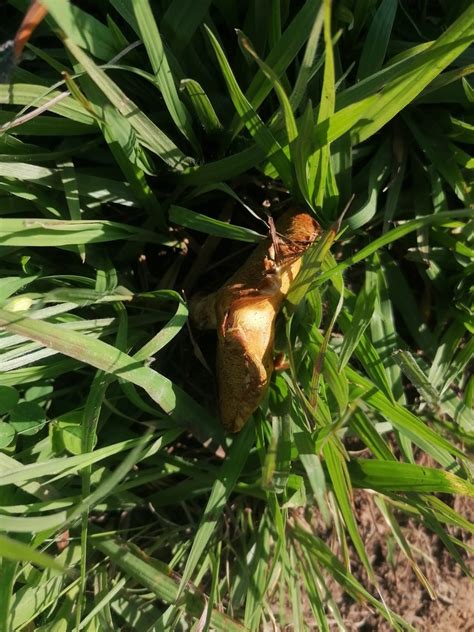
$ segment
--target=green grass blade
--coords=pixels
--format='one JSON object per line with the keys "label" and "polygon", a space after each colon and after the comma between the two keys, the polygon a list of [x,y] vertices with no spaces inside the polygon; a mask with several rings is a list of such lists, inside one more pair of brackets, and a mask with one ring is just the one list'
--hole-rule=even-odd
{"label": "green grass blade", "polygon": [[[61,178],[64,188],[66,200],[69,211],[70,219],[74,221],[80,221],[81,217],[81,210],[80,205],[79,192],[73,163],[70,161],[58,165],[61,174]],[[83,264],[85,261],[86,253],[84,245],[78,245],[78,252]]]}
{"label": "green grass blade", "polygon": [[263,151],[265,156],[274,166],[279,175],[288,188],[292,189],[293,176],[291,164],[289,160],[282,150],[280,145],[269,129],[264,123],[242,91],[239,86],[228,62],[224,52],[217,39],[210,29],[206,28],[207,34],[209,38],[228,88],[233,103],[243,123]]}
{"label": "green grass blade", "polygon": [[197,116],[206,133],[210,134],[223,131],[223,127],[215,111],[209,98],[200,84],[196,81],[192,79],[182,79],[180,83],[181,89],[186,91]]}
{"label": "green grass blade", "polygon": [[166,239],[153,232],[119,223],[105,220],[54,220],[38,218],[24,218],[22,219],[2,219],[0,230],[0,242],[1,246],[40,247],[58,247],[121,240],[152,242],[160,244],[166,243]]}
{"label": "green grass blade", "polygon": [[470,496],[474,496],[474,486],[467,481],[462,479],[447,471],[425,467],[419,465],[392,461],[384,462],[379,460],[355,459],[348,464],[349,475],[353,484],[358,487],[369,488],[383,492],[395,491],[429,493],[451,493]]}
{"label": "green grass blade", "polygon": [[129,122],[136,132],[142,143],[149,148],[163,160],[166,164],[179,171],[192,164],[192,160],[184,155],[165,133],[156,126],[122,91],[92,59],[70,39],[66,38],[64,42],[70,52],[84,68],[88,75],[110,101]]}
{"label": "green grass blade", "polygon": [[184,105],[180,100],[173,75],[168,61],[161,37],[148,0],[133,1],[133,8],[139,29],[154,72],[157,84],[163,96],[165,103],[174,122],[179,130],[196,150],[199,151],[199,145],[193,130],[189,113]]}
{"label": "green grass blade", "polygon": [[383,0],[377,10],[367,33],[358,66],[357,75],[358,80],[361,80],[372,75],[382,67],[386,53],[397,9],[398,4],[397,0]]}
{"label": "green grass blade", "polygon": [[399,349],[392,355],[400,368],[414,386],[426,401],[431,404],[438,404],[440,397],[432,383],[417,364],[415,359],[409,351]]}
{"label": "green grass blade", "polygon": [[[112,560],[129,575],[156,595],[165,603],[172,604],[176,602],[179,596],[178,585],[175,579],[171,576],[168,568],[156,559],[154,565],[147,562],[143,554],[138,555],[130,550],[126,543],[116,541],[108,537],[101,536],[93,539],[93,547]],[[195,618],[200,618],[205,605],[204,595],[199,591],[186,589],[181,593],[182,606],[186,612]],[[211,616],[211,623],[214,629],[223,632],[245,632],[246,628],[218,610],[214,609]]]}
{"label": "green grass blade", "polygon": [[351,322],[349,327],[345,332],[344,338],[340,353],[339,362],[339,370],[341,371],[348,362],[359,342],[364,332],[370,324],[375,305],[376,293],[374,288],[369,288],[365,285],[360,291],[357,297]]}
{"label": "green grass blade", "polygon": [[382,93],[372,106],[368,107],[364,118],[352,131],[353,138],[357,143],[365,140],[375,133],[407,105],[454,60],[474,41],[474,5],[470,5],[456,20],[432,45],[428,50],[421,53],[422,63],[416,58],[409,60],[409,69],[401,80],[394,80],[385,86]]}
{"label": "green grass blade", "polygon": [[[69,2],[69,0],[44,0],[43,4],[47,7],[50,15],[57,24],[65,33],[69,35],[77,45],[87,50],[93,55],[99,59],[109,61],[118,51],[115,39],[113,38],[110,30],[98,20],[78,7]],[[47,21],[52,20],[48,16]]]}
{"label": "green grass blade", "polygon": [[66,118],[87,125],[95,126],[95,120],[83,107],[70,96],[57,90],[53,90],[40,85],[17,83],[9,85],[0,85],[0,103],[12,105],[23,105],[31,107],[47,107],[47,110]]}
{"label": "green grass blade", "polygon": [[57,571],[64,572],[66,569],[51,556],[38,551],[30,546],[1,534],[0,535],[0,557],[10,560],[19,561],[27,561],[38,565],[44,568],[53,569]]}
{"label": "green grass blade", "polygon": [[222,466],[214,484],[197,532],[194,538],[192,547],[186,562],[179,588],[179,594],[182,594],[191,578],[216,528],[219,519],[227,501],[236,484],[254,439],[254,431],[253,424],[249,422],[234,440],[225,462]]}
{"label": "green grass blade", "polygon": [[347,465],[343,455],[337,444],[337,441],[331,438],[323,448],[323,452],[336,499],[344,521],[344,523],[371,582],[375,582],[375,576],[371,565],[363,542],[359,532],[352,507],[352,490],[350,477]]}
{"label": "green grass blade", "polygon": [[180,206],[172,205],[169,210],[169,218],[171,222],[194,230],[221,237],[246,242],[257,243],[264,239],[262,235],[248,228],[229,224],[223,221],[215,219]]}
{"label": "green grass blade", "polygon": [[211,4],[211,0],[200,0],[198,3],[193,0],[172,0],[169,4],[163,16],[161,27],[163,32],[167,34],[168,40],[173,42],[173,49],[178,52],[182,52],[201,23],[205,22],[205,17]]}
{"label": "green grass blade", "polygon": [[34,321],[28,318],[0,310],[0,327],[4,327],[9,331],[18,334],[52,348],[59,352],[121,378],[143,388],[147,393],[166,413],[171,415],[177,421],[189,423],[194,422],[198,427],[202,427],[207,415],[204,410],[185,393],[165,377],[138,362],[128,355],[101,341],[91,339],[81,334],[72,331],[66,332],[60,331],[51,323]]}
{"label": "green grass blade", "polygon": [[[264,61],[272,69],[276,76],[280,78],[306,41],[309,35],[322,0],[306,0],[303,6],[277,42]],[[246,93],[246,98],[254,109],[258,109],[268,95],[271,90],[271,84],[262,72],[255,75]],[[230,127],[232,137],[236,136],[245,123],[235,118]]]}
{"label": "green grass blade", "polygon": [[465,458],[463,452],[425,424],[416,416],[404,407],[392,402],[377,389],[374,389],[373,384],[368,380],[349,367],[346,368],[348,379],[356,385],[367,388],[365,399],[368,404],[376,409],[402,433],[407,434],[411,441],[430,454],[444,466],[458,467],[449,456],[451,454],[461,459]]}
{"label": "green grass blade", "polygon": [[[325,60],[323,82],[320,105],[317,117],[317,123],[320,129],[327,126],[327,122],[334,113],[335,103],[335,75],[334,56],[331,29],[331,0],[323,0],[324,12],[324,28]],[[315,207],[322,207],[325,196],[326,182],[328,175],[330,153],[329,140],[320,133],[316,138],[316,150],[310,158],[308,178],[310,185],[309,192]]]}
{"label": "green grass blade", "polygon": [[381,248],[420,228],[434,224],[438,224],[448,223],[458,218],[474,218],[474,209],[462,209],[458,211],[448,211],[439,213],[408,221],[386,233],[382,236],[376,239],[370,244],[360,249],[356,255],[350,257],[343,262],[325,272],[315,280],[316,285],[320,285],[334,274],[343,271],[349,267],[363,260]]}
{"label": "green grass blade", "polygon": [[293,111],[296,111],[308,89],[308,84],[314,70],[314,64],[320,37],[324,22],[324,7],[322,3],[316,15],[312,28],[307,41],[304,56],[290,97],[290,101]]}

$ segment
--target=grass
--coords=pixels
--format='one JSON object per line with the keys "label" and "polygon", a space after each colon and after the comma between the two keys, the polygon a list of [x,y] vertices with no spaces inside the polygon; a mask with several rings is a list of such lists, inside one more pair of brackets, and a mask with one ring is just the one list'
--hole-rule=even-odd
{"label": "grass", "polygon": [[[469,373],[473,347],[473,134],[474,8],[470,2],[400,3],[395,0],[226,2],[115,0],[101,4],[43,0],[50,14],[35,33],[9,85],[0,85],[0,415],[0,630],[255,630],[292,625],[295,630],[344,628],[338,603],[325,588],[329,577],[350,596],[367,604],[396,629],[412,629],[402,615],[387,608],[359,528],[353,490],[371,489],[382,520],[428,593],[435,596],[403,527],[408,517],[438,535],[453,560],[466,571],[464,548],[451,527],[472,533],[474,526],[452,508],[452,497],[473,494],[472,467],[474,378]],[[290,368],[274,375],[268,398],[239,435],[225,436],[215,415],[213,339],[189,329],[187,300],[194,292],[216,289],[234,270],[266,230],[258,219],[291,201],[313,212],[325,230],[320,244],[309,251],[278,323],[276,350],[286,352]],[[3,39],[15,32],[27,3],[11,0],[4,9]],[[319,525],[332,532],[331,547]]]}

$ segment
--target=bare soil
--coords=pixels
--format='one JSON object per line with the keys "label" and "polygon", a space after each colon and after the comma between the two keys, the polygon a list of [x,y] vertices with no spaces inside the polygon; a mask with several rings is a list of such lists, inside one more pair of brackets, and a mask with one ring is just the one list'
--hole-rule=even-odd
{"label": "bare soil", "polygon": [[[359,491],[354,495],[360,530],[378,581],[380,592],[388,607],[401,616],[420,632],[474,632],[474,583],[453,560],[438,536],[411,519],[398,515],[404,536],[410,545],[418,565],[435,592],[436,598],[432,599],[413,571],[405,556],[394,542],[391,530],[376,507],[371,494],[366,491]],[[367,609],[365,605],[356,603],[336,586],[331,585],[348,630],[387,632],[394,629],[382,616]],[[474,499],[459,497],[454,500],[454,509],[469,520],[474,521]],[[366,574],[354,554],[352,570],[359,580],[367,587]],[[451,534],[472,546],[473,541],[468,542],[467,536],[456,529],[448,528]],[[464,555],[464,563],[474,573],[474,560]],[[338,630],[336,623],[331,629]]]}

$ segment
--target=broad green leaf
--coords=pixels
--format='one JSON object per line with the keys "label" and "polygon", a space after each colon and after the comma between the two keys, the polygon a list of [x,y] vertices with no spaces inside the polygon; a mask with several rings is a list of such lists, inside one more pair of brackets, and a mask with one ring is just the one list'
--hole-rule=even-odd
{"label": "broad green leaf", "polygon": [[10,411],[14,408],[17,403],[19,399],[19,395],[18,391],[14,388],[10,386],[0,386],[0,414],[2,415]]}
{"label": "broad green leaf", "polygon": [[[8,423],[0,421],[0,449],[3,449],[9,446],[13,441],[15,437],[16,432],[14,427]],[[6,388],[5,386],[1,388]]]}
{"label": "broad green leaf", "polygon": [[21,402],[14,407],[10,412],[9,417],[9,424],[14,427],[16,431],[19,435],[34,435],[41,429],[46,421],[46,412],[39,404],[32,402]]}

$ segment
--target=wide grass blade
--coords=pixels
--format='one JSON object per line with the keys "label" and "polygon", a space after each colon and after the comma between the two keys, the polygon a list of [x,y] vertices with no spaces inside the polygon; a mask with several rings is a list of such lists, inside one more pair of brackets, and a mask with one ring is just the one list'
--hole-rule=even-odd
{"label": "wide grass blade", "polygon": [[64,572],[66,569],[51,556],[41,552],[21,542],[0,534],[0,557],[1,557],[7,560],[22,561],[27,561],[45,568],[53,569],[57,571]]}
{"label": "wide grass blade", "polygon": [[60,247],[72,245],[79,245],[120,240],[126,240],[167,244],[167,238],[156,233],[124,224],[105,220],[56,220],[36,218],[8,219],[1,220],[0,235],[0,245],[5,246],[36,247]]}
{"label": "wide grass blade", "polygon": [[386,462],[378,460],[357,459],[351,461],[348,465],[350,477],[353,484],[358,487],[366,487],[382,492],[397,491],[426,493],[430,492],[458,494],[470,496],[474,496],[474,486],[466,480],[462,479],[447,471],[424,467],[415,464],[390,461]]}

